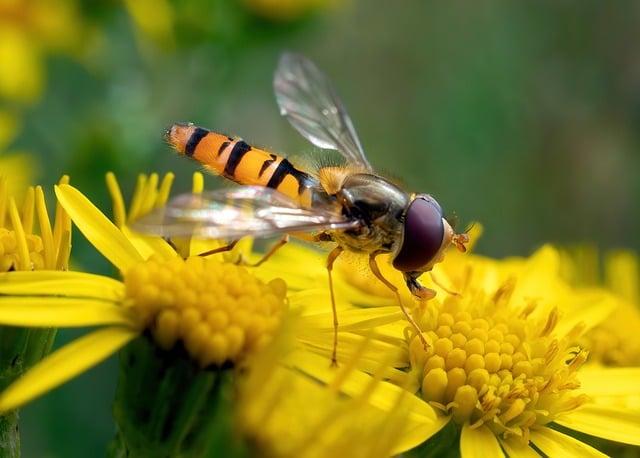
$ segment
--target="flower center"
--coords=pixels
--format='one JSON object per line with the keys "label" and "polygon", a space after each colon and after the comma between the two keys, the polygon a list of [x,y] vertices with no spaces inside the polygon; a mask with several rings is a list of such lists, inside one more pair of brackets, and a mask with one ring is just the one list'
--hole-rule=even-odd
{"label": "flower center", "polygon": [[520,310],[508,303],[512,285],[506,284],[491,297],[477,291],[471,298],[449,297],[440,304],[429,304],[418,321],[430,347],[425,349],[417,335],[411,339],[410,348],[412,366],[421,376],[421,396],[440,411],[450,415],[457,424],[469,423],[473,428],[485,424],[497,434],[518,436],[528,441],[530,427],[550,423],[558,414],[574,409],[586,401],[585,397],[571,392],[580,386],[575,373],[586,359],[586,353],[578,348],[570,348],[570,336],[562,338],[553,335],[558,316],[555,309],[543,314],[536,314],[534,303]]}
{"label": "flower center", "polygon": [[152,259],[134,266],[125,276],[126,294],[144,326],[150,328],[155,339],[161,348],[168,349],[181,340],[189,354],[203,366],[221,365],[225,362],[235,362],[269,342],[279,326],[285,307],[286,283],[280,279],[275,279],[266,284],[249,273],[245,268],[230,264],[225,264],[211,258],[191,257],[185,260],[178,258],[166,261]]}
{"label": "flower center", "polygon": [[[5,272],[13,270],[18,270],[20,265],[20,251],[18,241],[16,237],[15,231],[4,228],[0,228],[0,272]],[[42,239],[38,235],[30,234],[25,235],[30,265],[33,270],[44,269],[44,251]]]}

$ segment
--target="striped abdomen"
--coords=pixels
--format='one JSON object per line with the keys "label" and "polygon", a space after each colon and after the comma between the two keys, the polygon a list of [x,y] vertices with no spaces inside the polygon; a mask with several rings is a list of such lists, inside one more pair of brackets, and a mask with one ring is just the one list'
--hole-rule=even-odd
{"label": "striped abdomen", "polygon": [[285,158],[251,146],[240,139],[236,139],[189,124],[174,124],[166,133],[166,139],[178,152],[196,160],[213,173],[222,175],[227,178],[241,184],[263,186],[273,188],[297,201],[301,205],[307,207],[311,206],[314,190],[318,185],[317,180],[308,174],[296,168]]}

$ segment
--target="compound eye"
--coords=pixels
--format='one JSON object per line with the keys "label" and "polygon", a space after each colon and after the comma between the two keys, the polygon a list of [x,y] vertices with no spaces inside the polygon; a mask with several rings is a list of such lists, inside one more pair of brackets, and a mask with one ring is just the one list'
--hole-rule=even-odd
{"label": "compound eye", "polygon": [[439,251],[444,239],[444,228],[442,212],[439,204],[431,196],[418,196],[408,207],[405,220],[403,241],[399,251],[393,262],[393,266],[397,269],[404,272],[419,271],[425,266],[429,264]]}
{"label": "compound eye", "polygon": [[437,208],[438,212],[442,215],[444,214],[440,205],[431,195],[427,194],[420,194],[416,196],[416,199],[422,199],[427,201]]}

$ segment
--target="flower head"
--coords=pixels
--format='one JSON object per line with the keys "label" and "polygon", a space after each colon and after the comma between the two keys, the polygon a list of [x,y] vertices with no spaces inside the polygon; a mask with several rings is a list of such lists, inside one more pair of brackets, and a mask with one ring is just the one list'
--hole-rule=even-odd
{"label": "flower head", "polygon": [[145,256],[98,210],[76,188],[63,184],[56,189],[59,201],[83,233],[123,274],[123,282],[100,276],[71,271],[54,273],[46,271],[39,275],[19,276],[12,272],[6,273],[0,286],[0,293],[11,294],[1,297],[0,323],[21,326],[51,326],[60,327],[105,326],[52,353],[0,396],[0,410],[10,410],[106,358],[148,328],[161,348],[168,348],[181,341],[192,358],[203,366],[241,361],[245,354],[265,344],[277,326],[280,314],[285,310],[284,299],[286,288],[281,280],[265,283],[250,275],[244,268],[231,264],[224,264],[215,259],[191,258],[184,260],[161,239],[155,240],[154,246],[167,245],[151,254],[145,244]]}
{"label": "flower head", "polygon": [[564,275],[571,284],[587,287],[600,287],[605,288],[617,297],[617,305],[608,316],[592,329],[581,337],[579,343],[590,349],[590,363],[596,363],[608,366],[640,366],[640,342],[636,337],[640,331],[640,269],[637,256],[631,251],[614,251],[603,256],[601,270],[598,253],[595,248],[583,246],[563,252],[562,265]]}
{"label": "flower head", "polygon": [[283,280],[275,279],[266,284],[259,280],[242,267],[212,259],[191,257],[185,260],[178,258],[165,261],[152,259],[135,265],[124,275],[125,293],[124,301],[141,321],[141,325],[151,330],[156,341],[161,348],[171,349],[180,339],[190,355],[204,367],[211,364],[220,365],[226,362],[240,362],[245,354],[252,352],[268,343],[278,328],[285,306],[286,285]]}
{"label": "flower head", "polygon": [[[70,246],[70,239],[71,231],[69,218],[61,208],[57,207],[55,223],[52,228],[45,201],[43,189],[39,186],[27,188],[20,210],[18,206],[14,193],[10,191],[7,181],[4,177],[0,175],[0,272],[51,269],[67,269]],[[61,183],[68,183],[68,177],[63,177]],[[37,224],[38,228],[33,227]]]}
{"label": "flower head", "polygon": [[[435,299],[417,305],[414,313],[428,343],[426,347],[405,323],[401,330],[392,325],[375,326],[375,332],[404,339],[410,365],[408,373],[417,379],[415,391],[445,423],[452,422],[461,433],[460,446],[462,456],[481,456],[530,454],[536,449],[554,457],[568,448],[578,449],[586,453],[598,453],[593,448],[549,427],[554,424],[623,443],[640,445],[637,411],[631,408],[638,399],[633,386],[640,374],[640,368],[628,368],[626,372],[585,368],[589,348],[575,345],[586,332],[595,327],[615,309],[618,300],[606,291],[592,288],[573,288],[560,277],[560,254],[550,247],[544,247],[528,259],[514,258],[501,261],[470,254],[466,255],[449,254],[433,274],[438,281],[432,285],[439,292]],[[353,279],[362,274],[345,265],[345,280],[373,292],[370,284]],[[404,368],[399,358],[393,367]]]}
{"label": "flower head", "polygon": [[12,70],[0,72],[0,96],[19,102],[32,102],[40,96],[44,85],[44,54],[49,51],[72,50],[83,43],[81,39],[83,33],[75,2],[60,0],[12,1],[3,0],[0,4],[0,68]]}

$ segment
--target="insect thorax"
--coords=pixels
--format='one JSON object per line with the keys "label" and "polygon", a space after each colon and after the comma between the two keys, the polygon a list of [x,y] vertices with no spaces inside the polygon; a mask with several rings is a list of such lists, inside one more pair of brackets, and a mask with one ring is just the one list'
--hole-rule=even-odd
{"label": "insect thorax", "polygon": [[402,239],[404,214],[411,198],[406,193],[396,186],[383,178],[370,174],[353,174],[346,178],[336,197],[343,207],[343,214],[362,221],[362,227],[334,234],[334,239],[342,245],[352,250],[370,253],[376,251],[395,252]]}

